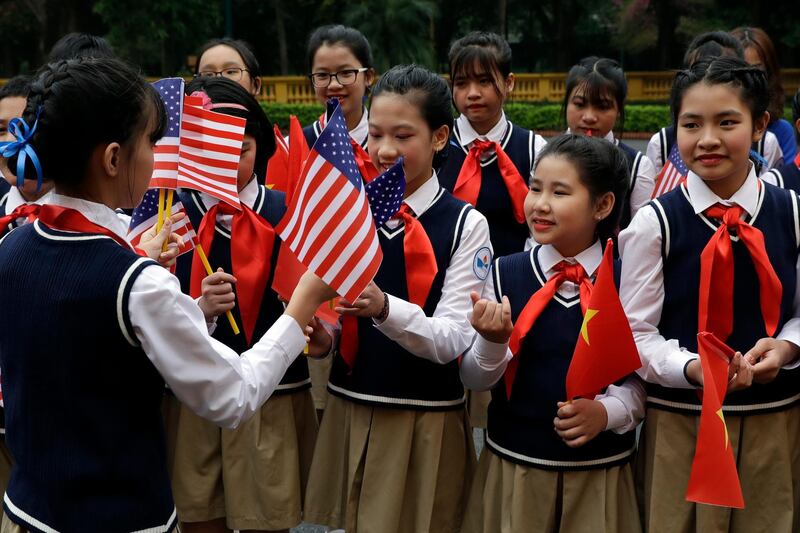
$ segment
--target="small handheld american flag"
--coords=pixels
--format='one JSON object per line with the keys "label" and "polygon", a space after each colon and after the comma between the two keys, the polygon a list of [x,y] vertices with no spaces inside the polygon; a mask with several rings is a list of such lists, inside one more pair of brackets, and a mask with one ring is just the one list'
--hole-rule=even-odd
{"label": "small handheld american flag", "polygon": [[403,202],[406,181],[403,166],[402,156],[395,164],[375,179],[365,185],[366,192],[375,222],[375,226],[379,226],[396,214]]}
{"label": "small handheld american flag", "polygon": [[180,137],[180,149],[178,161],[177,186],[202,191],[237,208],[240,207],[237,182],[238,170],[246,123],[246,119],[216,112],[191,105],[192,100],[189,96],[184,106]]}
{"label": "small handheld american flag", "polygon": [[176,188],[178,172],[178,164],[179,144],[183,104],[184,82],[183,78],[166,78],[153,83],[154,87],[163,101],[167,114],[167,126],[163,137],[156,142],[154,149],[154,168],[150,188]]}
{"label": "small handheld american flag", "polygon": [[374,277],[381,263],[382,255],[373,218],[355,158],[341,107],[337,107],[312,148],[285,215],[276,228],[285,244],[293,251],[300,262],[320,277],[341,295],[351,301],[355,300]]}
{"label": "small handheld american flag", "polygon": [[[158,211],[159,189],[149,189],[145,194],[141,203],[133,211],[128,232],[128,239],[134,247],[138,247],[143,233],[156,224]],[[183,238],[183,244],[179,250],[179,255],[190,251],[195,247],[196,233],[187,215],[175,224],[171,230]],[[179,200],[172,204],[171,216],[185,211]]]}
{"label": "small handheld american flag", "polygon": [[652,197],[656,198],[672,190],[685,178],[688,173],[688,169],[681,157],[678,148],[677,143],[675,143],[670,150],[668,157],[659,173],[655,178],[656,183]]}

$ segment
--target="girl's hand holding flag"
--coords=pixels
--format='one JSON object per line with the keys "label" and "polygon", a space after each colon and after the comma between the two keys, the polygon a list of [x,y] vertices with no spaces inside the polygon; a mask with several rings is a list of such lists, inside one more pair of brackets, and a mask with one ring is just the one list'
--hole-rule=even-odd
{"label": "girl's hand holding flag", "polygon": [[183,219],[186,215],[182,211],[165,219],[159,231],[156,224],[142,234],[136,246],[140,250],[148,257],[157,261],[166,268],[170,268],[174,265],[183,245],[183,237],[179,234],[172,231],[173,225]]}

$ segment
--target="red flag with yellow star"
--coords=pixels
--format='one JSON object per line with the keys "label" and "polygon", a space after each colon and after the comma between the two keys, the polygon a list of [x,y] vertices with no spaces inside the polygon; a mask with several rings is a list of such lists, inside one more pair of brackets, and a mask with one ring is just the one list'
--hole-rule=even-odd
{"label": "red flag with yellow star", "polygon": [[619,299],[614,280],[613,253],[613,243],[609,238],[596,278],[567,375],[566,380],[567,398],[586,397],[591,398],[604,388],[638,369],[641,363],[628,321]]}
{"label": "red flag with yellow star", "polygon": [[698,335],[698,350],[702,367],[704,383],[702,405],[695,453],[685,498],[687,501],[736,508],[744,508],[744,502],[733,453],[722,408],[727,387],[729,363],[735,352],[711,333],[701,331]]}

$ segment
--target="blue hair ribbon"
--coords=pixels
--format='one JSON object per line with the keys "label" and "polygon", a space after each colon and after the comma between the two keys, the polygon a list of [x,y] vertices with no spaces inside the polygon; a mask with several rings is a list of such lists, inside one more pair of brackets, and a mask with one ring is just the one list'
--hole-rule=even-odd
{"label": "blue hair ribbon", "polygon": [[29,126],[24,120],[18,117],[11,120],[8,127],[9,132],[13,134],[16,140],[0,143],[0,156],[7,159],[16,155],[18,156],[16,168],[17,187],[23,187],[25,178],[25,166],[28,158],[33,165],[37,175],[37,192],[41,189],[43,178],[43,173],[39,159],[31,143],[32,138],[37,129],[39,116],[38,110],[33,126]]}

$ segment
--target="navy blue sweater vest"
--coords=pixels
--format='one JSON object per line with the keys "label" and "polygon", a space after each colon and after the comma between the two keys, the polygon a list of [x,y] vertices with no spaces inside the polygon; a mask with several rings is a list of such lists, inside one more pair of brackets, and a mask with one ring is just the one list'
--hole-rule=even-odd
{"label": "navy blue sweater vest", "polygon": [[[362,403],[393,406],[406,409],[443,410],[460,408],[464,402],[464,391],[460,380],[457,360],[442,365],[414,355],[376,329],[371,319],[358,319],[359,343],[356,362],[351,374],[343,358],[334,359],[329,386],[331,393]],[[429,237],[436,256],[438,271],[423,309],[428,316],[432,315],[440,299],[447,268],[460,240],[464,222],[469,206],[442,189],[436,202],[418,218]],[[408,301],[403,244],[403,226],[391,230],[384,225],[378,231],[383,257],[382,264],[374,280],[383,291]]]}
{"label": "navy blue sweater vest", "polygon": [[[506,397],[505,381],[501,379],[492,391],[492,400],[489,406],[487,446],[495,453],[512,462],[543,469],[562,470],[605,468],[628,461],[634,450],[635,435],[633,431],[620,435],[611,431],[604,431],[584,446],[574,449],[567,446],[554,431],[553,421],[556,416],[558,402],[566,399],[565,379],[583,320],[579,297],[565,298],[557,293],[538,318],[524,340],[517,355],[519,362],[510,399]],[[546,283],[545,273],[539,265],[537,256],[541,247],[537,246],[528,251],[497,259],[494,265],[496,296],[499,302],[504,294],[509,297],[512,310],[512,320],[516,320],[532,295]]]}
{"label": "navy blue sweater vest", "polygon": [[[281,240],[276,231],[270,268],[270,274],[263,296],[259,315],[252,336],[252,342],[248,344],[243,331],[238,335],[234,334],[228,321],[220,316],[212,336],[241,354],[258,341],[282,314],[284,309],[276,293],[271,289]],[[260,185],[257,199],[253,210],[273,226],[277,225],[286,210],[284,203],[284,193],[267,189]],[[225,272],[232,272],[230,242],[230,232],[217,222],[215,229],[216,233],[210,250],[206,250],[209,261],[213,268],[223,268]],[[298,357],[288,369],[275,392],[277,394],[291,392],[311,387],[306,357]],[[203,203],[200,194],[195,191],[183,190],[178,194],[194,227],[198,229],[203,216],[208,209]],[[190,291],[192,254],[185,254],[179,258],[176,273],[181,282],[182,289],[187,295]],[[239,307],[235,306],[232,312],[241,330],[242,323]]]}
{"label": "navy blue sweater vest", "polygon": [[7,427],[6,441],[15,460],[5,498],[5,510],[14,522],[32,531],[53,530],[78,533],[109,533],[141,530],[166,531],[177,522],[166,465],[161,406],[165,382],[139,346],[128,315],[129,290],[143,269],[156,263],[138,256],[107,237],[58,232],[36,222],[11,231],[0,245],[0,298],[10,310],[0,324],[0,352]]}
{"label": "navy blue sweater vest", "polygon": [[[476,207],[488,220],[491,241],[497,257],[522,251],[530,234],[526,223],[519,223],[514,217],[511,199],[497,163],[497,159],[495,155],[481,163],[482,179]],[[500,145],[515,165],[524,183],[527,187],[534,155],[534,134],[527,129],[509,125]],[[437,173],[441,185],[450,192],[454,190],[458,176],[468,153],[461,144],[458,128],[455,124],[447,148],[447,155],[444,163]]]}
{"label": "navy blue sweater vest", "polygon": [[792,160],[788,163],[786,163],[779,168],[774,168],[769,172],[775,176],[778,186],[782,188],[791,190],[796,193],[800,193],[800,169]]}
{"label": "navy blue sweater vest", "polygon": [[[700,254],[718,226],[718,221],[694,213],[684,184],[652,202],[661,225],[664,287],[664,302],[658,329],[663,338],[677,340],[681,346],[692,352],[697,353]],[[795,194],[762,182],[757,210],[750,223],[764,234],[768,257],[782,285],[781,313],[777,333],[791,316],[796,284],[796,265],[798,254],[797,200]],[[758,279],[750,256],[743,243],[734,240],[733,332],[726,342],[733,349],[745,353],[761,338],[767,336],[760,308]],[[800,399],[800,370],[781,370],[774,381],[765,385],[754,383],[750,388],[726,395],[724,410],[741,414],[767,411],[785,408]],[[667,388],[648,383],[648,403],[653,406],[682,411],[699,412],[701,402],[695,390]]]}

